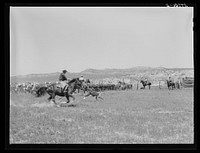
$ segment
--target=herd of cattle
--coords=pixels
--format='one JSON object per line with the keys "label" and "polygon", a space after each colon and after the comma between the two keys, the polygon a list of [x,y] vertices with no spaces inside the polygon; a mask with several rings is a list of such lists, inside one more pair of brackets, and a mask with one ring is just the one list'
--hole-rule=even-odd
{"label": "herd of cattle", "polygon": [[[42,87],[46,87],[54,83],[59,83],[57,82],[46,82],[42,83],[32,82],[25,82],[23,83],[12,83],[10,86],[10,93],[30,93],[36,95],[37,91]],[[120,81],[116,84],[110,83],[101,83],[97,84],[91,83],[87,84],[87,86],[95,90],[96,91],[115,90],[122,90],[133,89],[133,84],[129,83],[125,83],[125,82]],[[174,88],[180,89],[180,88],[182,85],[183,87],[182,82],[176,83],[178,82],[175,82],[175,86]],[[137,88],[135,89],[138,89],[138,84],[137,82]],[[142,89],[144,89],[144,87],[139,88]],[[160,82],[159,84],[159,89],[160,87]]]}
{"label": "herd of cattle", "polygon": [[43,86],[47,86],[50,82],[41,83],[31,82],[26,82],[24,83],[12,83],[10,86],[10,92],[13,93],[36,93],[36,92],[39,88]]}
{"label": "herd of cattle", "polygon": [[[37,90],[42,87],[46,86],[46,87],[54,82],[36,83],[38,82],[26,82],[24,83],[12,83],[10,86],[10,92],[13,93],[29,93],[36,94]],[[93,83],[88,84],[89,87],[94,89],[96,91],[114,90],[123,90],[132,89],[133,85],[131,84],[130,84],[123,82],[118,82],[118,84],[91,84]]]}

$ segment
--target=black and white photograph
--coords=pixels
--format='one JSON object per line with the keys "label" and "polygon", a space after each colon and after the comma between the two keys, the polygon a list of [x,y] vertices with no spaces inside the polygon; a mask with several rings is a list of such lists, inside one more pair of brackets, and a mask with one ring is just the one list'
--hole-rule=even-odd
{"label": "black and white photograph", "polygon": [[193,29],[194,7],[179,4],[175,6],[166,4],[166,6],[155,7],[151,6],[132,6],[128,7],[118,6],[105,7],[101,6],[39,6],[9,6],[10,70],[9,131],[9,144],[194,144],[194,33]]}

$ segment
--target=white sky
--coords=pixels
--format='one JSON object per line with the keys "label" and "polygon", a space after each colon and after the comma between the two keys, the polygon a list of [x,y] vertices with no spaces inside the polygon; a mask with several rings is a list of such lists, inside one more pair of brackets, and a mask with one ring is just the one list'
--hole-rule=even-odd
{"label": "white sky", "polygon": [[177,7],[173,8],[165,7],[111,7],[107,8],[103,7],[75,7],[11,7],[10,11],[11,49],[10,65],[11,67],[10,75],[21,75],[33,73],[42,73],[61,72],[64,68],[71,72],[80,72],[88,68],[102,69],[107,68],[129,68],[137,66],[144,66],[157,67],[161,66],[171,68],[193,68],[193,33],[192,29],[193,25],[193,7]]}

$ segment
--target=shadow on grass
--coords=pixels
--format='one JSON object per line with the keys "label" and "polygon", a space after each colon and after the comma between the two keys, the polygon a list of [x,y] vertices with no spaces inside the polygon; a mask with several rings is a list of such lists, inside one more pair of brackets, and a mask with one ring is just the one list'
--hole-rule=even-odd
{"label": "shadow on grass", "polygon": [[62,103],[57,106],[59,107],[76,107],[78,105],[74,104]]}

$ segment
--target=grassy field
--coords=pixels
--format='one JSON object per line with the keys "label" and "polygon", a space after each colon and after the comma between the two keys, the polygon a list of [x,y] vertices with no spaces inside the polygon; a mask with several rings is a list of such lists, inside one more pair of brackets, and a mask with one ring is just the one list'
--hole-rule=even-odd
{"label": "grassy field", "polygon": [[155,144],[194,143],[194,131],[193,108],[193,89],[185,89],[170,91],[169,94],[167,89],[162,89],[154,88],[150,90],[107,91],[102,94],[104,101],[97,101],[92,97],[83,100],[83,95],[80,93],[75,95],[76,99],[73,103],[65,107],[56,107],[47,100],[48,95],[38,98],[35,97],[29,94],[11,94],[10,103],[10,143],[36,144],[40,143],[45,144],[72,144],[74,143],[101,144]]}

